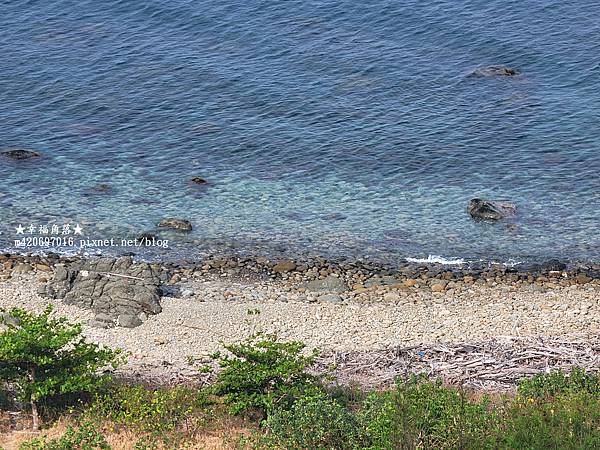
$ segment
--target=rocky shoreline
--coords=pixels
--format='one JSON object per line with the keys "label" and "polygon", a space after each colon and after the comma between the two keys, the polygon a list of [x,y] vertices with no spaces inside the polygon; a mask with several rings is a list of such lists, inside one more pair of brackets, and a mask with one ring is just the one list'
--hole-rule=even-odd
{"label": "rocky shoreline", "polygon": [[[93,340],[129,352],[129,362],[119,373],[123,376],[165,383],[188,381],[208,381],[197,369],[211,360],[207,356],[225,343],[240,340],[257,331],[276,334],[283,339],[296,339],[323,350],[323,360],[335,365],[346,358],[346,367],[359,367],[358,361],[370,361],[364,368],[341,378],[349,382],[379,384],[384,367],[388,381],[408,368],[423,369],[419,355],[444,354],[431,349],[473,345],[507,336],[518,338],[547,336],[572,342],[573,337],[585,349],[579,354],[591,356],[584,364],[590,371],[600,368],[600,354],[594,340],[600,330],[600,265],[567,265],[555,260],[524,268],[497,265],[453,266],[406,264],[399,267],[383,266],[368,262],[340,263],[318,259],[299,261],[233,257],[208,259],[198,263],[134,263],[130,260],[67,258],[51,254],[44,256],[0,255],[0,308],[21,307],[40,310],[49,303],[55,304],[56,313],[84,323],[85,334]],[[69,280],[72,296],[48,296],[49,287]],[[444,372],[441,362],[429,361],[429,373],[443,376],[456,376],[457,366]],[[410,363],[390,365],[389,358],[375,356],[381,354],[411,354]],[[98,309],[79,300],[88,298],[110,306],[101,312],[109,318],[98,322]],[[527,369],[526,374],[547,370],[552,364],[543,362]],[[476,372],[467,366],[464,383]],[[510,379],[495,386],[504,389],[510,385]],[[156,309],[152,312],[143,312],[147,304]],[[454,351],[454,359],[464,358]]]}
{"label": "rocky shoreline", "polygon": [[[574,285],[597,284],[600,280],[600,263],[568,263],[553,258],[542,262],[516,265],[512,266],[493,262],[483,262],[447,265],[436,263],[417,263],[403,262],[393,265],[357,259],[351,262],[341,262],[319,258],[288,259],[231,255],[206,258],[200,261],[160,262],[148,262],[151,269],[168,271],[171,283],[176,283],[187,277],[202,275],[217,275],[245,279],[254,278],[295,282],[317,280],[332,275],[344,281],[349,289],[360,292],[375,286],[391,286],[395,288],[412,288],[437,292],[448,291],[460,292],[461,288],[473,284],[492,286],[499,284],[520,285],[532,285],[550,289]],[[56,265],[67,265],[96,258],[73,256],[64,256],[52,253],[45,255],[6,254],[0,254],[0,282],[9,279],[12,273],[27,273],[32,271],[44,273],[51,273]]]}

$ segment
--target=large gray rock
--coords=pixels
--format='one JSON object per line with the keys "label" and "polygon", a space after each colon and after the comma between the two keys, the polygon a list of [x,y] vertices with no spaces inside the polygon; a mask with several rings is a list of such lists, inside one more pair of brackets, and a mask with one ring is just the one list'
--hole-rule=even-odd
{"label": "large gray rock", "polygon": [[96,316],[93,325],[107,327],[115,325],[129,327],[140,325],[142,321],[137,318],[142,314],[157,314],[161,312],[160,300],[162,293],[161,285],[168,280],[169,275],[166,271],[153,269],[148,263],[134,263],[130,257],[116,258],[102,258],[79,261],[68,266],[56,265],[54,278],[46,285],[46,294],[51,297],[61,299],[66,303],[93,310]]}
{"label": "large gray rock", "polygon": [[494,201],[475,198],[475,199],[470,200],[467,209],[469,213],[473,218],[481,220],[496,221],[507,217],[514,216],[516,212],[516,207],[513,203],[505,201]]}
{"label": "large gray rock", "polygon": [[307,290],[314,292],[343,292],[349,289],[348,288],[347,284],[341,279],[332,275],[330,275],[325,278],[320,280],[315,280],[308,282],[303,285]]}

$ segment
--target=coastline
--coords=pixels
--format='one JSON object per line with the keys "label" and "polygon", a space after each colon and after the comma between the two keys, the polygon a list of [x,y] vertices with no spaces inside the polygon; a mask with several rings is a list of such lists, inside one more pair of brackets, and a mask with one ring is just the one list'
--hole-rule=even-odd
{"label": "coastline", "polygon": [[[322,351],[319,367],[336,366],[337,375],[344,383],[383,387],[393,382],[394,377],[418,371],[484,390],[503,391],[512,389],[518,377],[573,365],[581,365],[592,371],[600,369],[600,353],[597,338],[600,328],[600,278],[594,265],[565,267],[555,260],[523,270],[503,265],[476,267],[407,264],[397,268],[365,262],[336,263],[322,259],[307,261],[270,261],[266,259],[213,258],[200,263],[150,264],[168,270],[169,278],[166,284],[171,292],[161,297],[162,312],[151,316],[136,328],[99,328],[87,325],[93,318],[91,311],[39,295],[59,266],[76,262],[79,258],[3,255],[0,259],[0,308],[16,307],[39,310],[49,303],[55,304],[56,313],[84,323],[84,333],[94,341],[123,349],[130,354],[129,363],[117,372],[119,376],[159,384],[211,382],[198,368],[210,362],[209,355],[227,343],[238,341],[258,331],[277,334],[281,339],[298,340]],[[527,346],[539,349],[553,342],[572,353],[568,362],[551,348],[539,355],[526,354],[518,365],[510,362]]]}

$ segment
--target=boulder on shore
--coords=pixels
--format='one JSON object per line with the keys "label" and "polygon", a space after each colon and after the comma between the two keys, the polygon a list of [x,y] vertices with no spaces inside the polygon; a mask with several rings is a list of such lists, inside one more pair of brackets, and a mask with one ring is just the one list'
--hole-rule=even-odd
{"label": "boulder on shore", "polygon": [[3,157],[14,160],[26,160],[32,158],[39,157],[42,155],[39,153],[34,151],[22,149],[8,149],[10,150],[5,150],[0,153]]}
{"label": "boulder on shore", "polygon": [[192,223],[188,220],[176,218],[165,218],[159,222],[157,226],[160,228],[169,228],[181,231],[192,231]]}
{"label": "boulder on shore", "polygon": [[344,292],[348,290],[348,286],[343,280],[338,277],[330,275],[323,279],[314,280],[303,284],[302,283],[302,287],[312,292],[326,292],[339,293]]}
{"label": "boulder on shore", "polygon": [[515,215],[516,211],[516,205],[513,203],[505,201],[499,201],[487,200],[475,198],[475,199],[470,200],[467,209],[470,215],[475,219],[482,220],[495,221]]}
{"label": "boulder on shore", "polygon": [[142,317],[162,312],[160,301],[162,293],[162,284],[170,278],[166,271],[157,269],[146,263],[134,263],[130,257],[114,258],[103,258],[78,261],[68,265],[56,265],[54,277],[45,287],[45,295],[51,298],[60,299],[68,304],[73,304],[85,309],[89,309],[95,314],[93,326],[106,328],[114,326],[133,327],[140,325],[143,321]]}

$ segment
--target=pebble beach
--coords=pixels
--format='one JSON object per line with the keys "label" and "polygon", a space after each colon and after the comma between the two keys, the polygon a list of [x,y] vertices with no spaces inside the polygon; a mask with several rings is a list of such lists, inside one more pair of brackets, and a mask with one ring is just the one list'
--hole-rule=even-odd
{"label": "pebble beach", "polygon": [[[240,341],[257,332],[275,334],[282,339],[303,341],[310,348],[317,348],[326,354],[356,352],[364,354],[398,348],[480,342],[501,337],[558,337],[584,339],[597,336],[600,329],[600,280],[578,272],[546,270],[546,275],[531,273],[506,273],[492,277],[493,271],[455,277],[457,271],[416,268],[409,276],[407,268],[375,274],[356,269],[346,272],[338,266],[322,265],[327,269],[309,268],[291,261],[239,263],[233,264],[222,259],[190,267],[173,268],[168,285],[174,294],[161,297],[162,312],[150,316],[140,326],[133,328],[99,328],[87,325],[92,319],[91,311],[40,295],[41,289],[53,275],[55,261],[37,257],[30,258],[4,256],[0,278],[0,308],[18,307],[39,311],[52,302],[57,313],[84,324],[84,334],[92,340],[114,348],[122,348],[129,356],[127,365],[118,370],[124,376],[168,383],[201,378],[198,367],[210,362],[209,355],[229,343]],[[413,279],[415,270],[424,274]],[[596,369],[600,364],[599,355],[596,360]]]}

